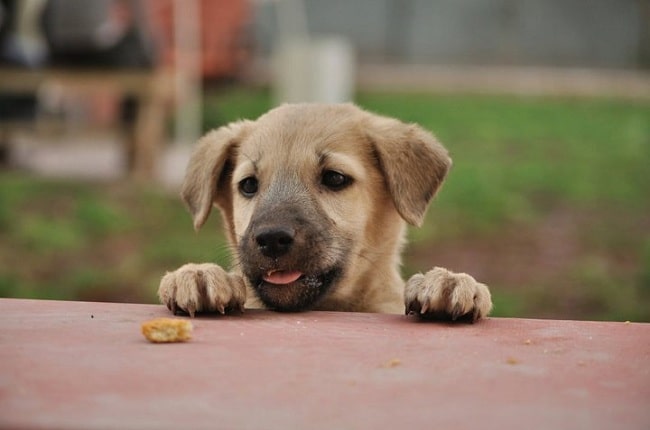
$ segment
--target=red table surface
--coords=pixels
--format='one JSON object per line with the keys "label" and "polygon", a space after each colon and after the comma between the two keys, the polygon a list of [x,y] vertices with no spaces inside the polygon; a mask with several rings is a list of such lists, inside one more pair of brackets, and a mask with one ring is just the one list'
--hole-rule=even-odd
{"label": "red table surface", "polygon": [[0,428],[131,429],[144,428],[301,429],[453,428],[458,429],[650,429],[650,324],[490,318],[473,325],[421,322],[411,316],[322,312],[284,314],[265,311],[247,311],[244,315],[196,317],[192,341],[175,344],[150,344],[139,332],[142,321],[170,314],[163,306],[103,303],[0,299]]}

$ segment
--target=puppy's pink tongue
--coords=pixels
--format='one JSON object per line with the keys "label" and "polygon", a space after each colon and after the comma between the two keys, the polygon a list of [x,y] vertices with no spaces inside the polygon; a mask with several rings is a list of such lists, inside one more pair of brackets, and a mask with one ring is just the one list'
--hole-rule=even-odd
{"label": "puppy's pink tongue", "polygon": [[263,277],[263,280],[269,283],[279,285],[285,285],[294,282],[299,279],[302,273],[298,271],[291,271],[275,270],[267,272]]}

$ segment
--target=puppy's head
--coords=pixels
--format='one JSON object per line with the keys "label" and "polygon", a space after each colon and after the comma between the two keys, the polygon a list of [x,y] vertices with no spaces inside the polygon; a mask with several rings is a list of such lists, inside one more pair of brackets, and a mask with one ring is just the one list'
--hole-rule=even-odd
{"label": "puppy's head", "polygon": [[254,121],[237,122],[209,133],[201,139],[190,161],[181,193],[193,217],[195,229],[201,228],[214,204],[221,210],[229,239],[237,254],[236,259],[243,274],[262,302],[271,309],[291,311],[310,309],[344,282],[360,281],[363,274],[381,262],[396,263],[403,231],[403,220],[415,225],[422,223],[427,205],[441,184],[451,163],[446,151],[433,136],[419,127],[369,113],[350,104],[338,105],[300,104],[280,106]]}

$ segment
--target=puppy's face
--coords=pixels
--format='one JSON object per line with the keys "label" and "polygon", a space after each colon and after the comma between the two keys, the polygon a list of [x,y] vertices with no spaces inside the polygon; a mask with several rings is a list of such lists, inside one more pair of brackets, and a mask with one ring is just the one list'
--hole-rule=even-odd
{"label": "puppy's face", "polygon": [[215,132],[224,136],[206,136],[190,164],[183,193],[198,226],[203,223],[213,202],[222,210],[230,240],[237,253],[236,259],[242,273],[261,301],[268,307],[275,310],[294,311],[312,308],[348,278],[356,279],[361,271],[369,269],[375,255],[395,253],[399,247],[402,229],[401,217],[414,224],[421,222],[426,205],[441,182],[450,163],[445,151],[425,132],[395,121],[369,114],[351,105],[286,105],[270,112],[254,122],[239,123]]}
{"label": "puppy's face", "polygon": [[242,270],[264,304],[276,310],[299,310],[312,307],[349,271],[349,267],[355,263],[364,244],[369,221],[379,207],[390,208],[391,203],[378,162],[356,121],[340,109],[327,112],[328,121],[323,121],[323,112],[304,108],[291,112],[275,111],[260,119],[249,135],[241,141],[234,163],[231,185],[234,234]]}

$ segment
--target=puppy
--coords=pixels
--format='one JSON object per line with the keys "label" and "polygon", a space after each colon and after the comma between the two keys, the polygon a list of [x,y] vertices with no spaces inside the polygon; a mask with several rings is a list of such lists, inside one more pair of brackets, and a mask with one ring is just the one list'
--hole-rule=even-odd
{"label": "puppy", "polygon": [[400,276],[400,254],[404,242],[406,223],[418,226],[422,223],[428,204],[440,187],[451,165],[447,151],[432,135],[420,127],[370,113],[350,104],[292,104],[273,109],[255,121],[239,121],[210,132],[199,141],[188,166],[181,194],[192,216],[196,231],[204,224],[214,205],[220,209],[228,239],[234,254],[234,270],[227,271],[215,264],[187,264],[163,277],[158,292],[160,300],[174,313],[182,311],[194,316],[195,312],[241,310],[245,307],[288,311],[323,310],[398,313],[414,313],[429,318],[474,321],[487,315],[492,307],[491,296],[487,287],[466,274],[457,274],[441,268],[412,276],[405,285]]}

